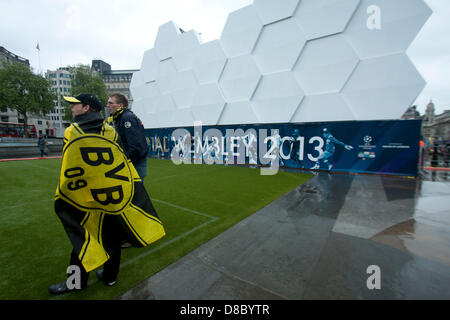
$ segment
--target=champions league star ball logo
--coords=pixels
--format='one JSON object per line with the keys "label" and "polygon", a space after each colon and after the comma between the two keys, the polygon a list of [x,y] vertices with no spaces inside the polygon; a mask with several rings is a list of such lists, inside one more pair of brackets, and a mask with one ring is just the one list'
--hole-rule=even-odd
{"label": "champions league star ball logo", "polygon": [[370,136],[365,136],[363,139],[364,142],[366,146],[369,146],[370,145],[372,141],[372,137]]}

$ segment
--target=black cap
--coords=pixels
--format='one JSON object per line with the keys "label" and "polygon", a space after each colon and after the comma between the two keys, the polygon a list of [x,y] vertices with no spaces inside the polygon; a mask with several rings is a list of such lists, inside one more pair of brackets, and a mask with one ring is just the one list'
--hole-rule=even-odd
{"label": "black cap", "polygon": [[103,109],[103,107],[100,101],[95,95],[87,93],[83,93],[75,97],[71,97],[63,96],[64,100],[72,104],[73,103],[81,103],[84,105],[88,105],[90,106],[92,110],[99,112]]}

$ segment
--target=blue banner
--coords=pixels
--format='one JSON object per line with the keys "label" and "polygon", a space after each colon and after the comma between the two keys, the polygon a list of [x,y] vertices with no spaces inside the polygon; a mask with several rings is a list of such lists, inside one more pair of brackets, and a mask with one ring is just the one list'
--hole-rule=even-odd
{"label": "blue banner", "polygon": [[238,125],[206,126],[195,125],[195,127],[146,129],[146,134],[150,143],[149,156],[170,158],[176,163],[240,164],[254,166],[271,166],[275,168],[293,168],[347,172],[416,176],[419,153],[419,141],[421,137],[421,120],[385,120],[381,121],[345,121],[339,122]]}

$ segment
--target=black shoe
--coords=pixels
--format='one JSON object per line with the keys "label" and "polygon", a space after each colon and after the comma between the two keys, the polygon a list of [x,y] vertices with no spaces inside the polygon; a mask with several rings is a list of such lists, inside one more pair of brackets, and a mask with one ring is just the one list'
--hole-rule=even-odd
{"label": "black shoe", "polygon": [[117,281],[116,280],[110,281],[105,281],[104,277],[103,276],[104,271],[102,268],[101,270],[97,270],[96,274],[99,280],[100,280],[106,284],[108,286],[113,286],[115,285]]}
{"label": "black shoe", "polygon": [[121,244],[121,248],[128,248],[132,247],[132,244],[128,242],[125,242]]}
{"label": "black shoe", "polygon": [[74,291],[80,291],[84,289],[69,289],[67,286],[66,282],[62,282],[64,283],[54,284],[48,287],[49,293],[57,295],[62,294]]}

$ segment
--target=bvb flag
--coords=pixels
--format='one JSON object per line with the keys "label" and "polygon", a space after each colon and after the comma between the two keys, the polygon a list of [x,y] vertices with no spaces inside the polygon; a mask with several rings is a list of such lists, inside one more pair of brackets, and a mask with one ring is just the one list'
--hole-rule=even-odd
{"label": "bvb flag", "polygon": [[118,142],[117,132],[109,125],[104,122],[98,134],[84,132],[78,123],[74,123],[65,130],[61,174],[55,197],[55,210],[62,222],[65,229],[80,260],[87,272],[91,271],[104,264],[109,258],[108,252],[103,248],[103,243],[107,238],[120,235],[108,233],[108,228],[103,229],[105,218],[109,215],[114,215],[120,222],[123,232],[129,242],[137,247],[144,247],[156,241],[165,235],[164,229],[139,176],[131,162],[126,156]]}

